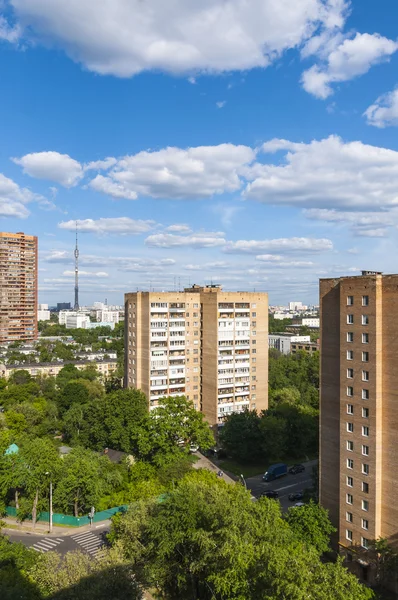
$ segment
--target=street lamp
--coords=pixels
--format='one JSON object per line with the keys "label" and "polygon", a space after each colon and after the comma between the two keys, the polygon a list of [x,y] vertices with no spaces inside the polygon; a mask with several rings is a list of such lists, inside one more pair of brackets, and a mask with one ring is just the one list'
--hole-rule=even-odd
{"label": "street lamp", "polygon": [[52,500],[52,477],[50,472],[46,472],[45,474],[50,476],[50,497],[49,524],[49,533],[52,533],[53,529],[53,519]]}
{"label": "street lamp", "polygon": [[247,487],[245,479],[242,473],[240,476],[246,489],[247,489]]}

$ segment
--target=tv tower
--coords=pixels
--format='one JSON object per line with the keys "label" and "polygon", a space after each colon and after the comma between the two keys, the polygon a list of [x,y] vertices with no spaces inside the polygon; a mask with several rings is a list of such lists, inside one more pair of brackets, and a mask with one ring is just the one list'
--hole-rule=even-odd
{"label": "tv tower", "polygon": [[78,271],[78,261],[79,257],[78,240],[78,235],[77,220],[76,223],[76,245],[74,253],[75,259],[75,293],[74,310],[77,311],[79,310],[79,292]]}

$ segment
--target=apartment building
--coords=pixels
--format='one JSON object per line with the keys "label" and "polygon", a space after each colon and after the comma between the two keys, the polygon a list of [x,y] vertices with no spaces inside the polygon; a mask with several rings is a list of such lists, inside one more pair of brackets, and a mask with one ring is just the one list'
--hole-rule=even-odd
{"label": "apartment building", "polygon": [[[398,543],[398,504],[397,500],[398,478],[398,445],[397,441],[398,421],[398,371],[396,362],[398,354],[398,275],[384,275],[374,272],[363,271],[361,276],[320,280],[321,326],[321,397],[320,468],[320,502],[328,510],[331,520],[338,529],[338,541],[341,549],[355,562],[356,549],[366,550],[371,540],[383,537],[394,543]],[[367,577],[367,565],[363,558],[356,565]]]}
{"label": "apartment building", "polygon": [[234,292],[224,292],[220,286],[194,286],[181,292],[140,292],[125,294],[126,349],[125,386],[139,388],[148,396],[150,409],[160,405],[163,397],[184,395],[193,402],[196,409],[201,410],[211,425],[221,424],[230,413],[251,409],[262,410],[268,407],[268,295],[264,293]]}
{"label": "apartment building", "polygon": [[38,282],[37,274],[38,270],[38,241],[36,236],[30,236],[23,233],[10,233],[0,232],[0,342],[17,341],[27,341],[36,339],[38,334],[37,323],[38,299],[38,292],[37,288]]}
{"label": "apartment building", "polygon": [[36,363],[13,365],[0,364],[0,378],[8,379],[15,371],[22,370],[26,371],[33,377],[40,376],[53,377],[57,376],[62,369],[67,364],[72,364],[79,370],[83,370],[90,366],[95,366],[98,371],[100,379],[105,379],[112,376],[115,372],[118,366],[116,359],[102,360],[92,359],[87,360],[77,360],[71,363],[65,362],[41,363]]}

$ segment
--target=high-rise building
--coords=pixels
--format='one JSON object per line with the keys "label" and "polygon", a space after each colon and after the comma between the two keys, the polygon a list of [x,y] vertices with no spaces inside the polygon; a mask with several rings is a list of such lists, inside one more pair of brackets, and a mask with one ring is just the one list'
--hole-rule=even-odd
{"label": "high-rise building", "polygon": [[225,292],[218,286],[194,286],[181,292],[140,292],[125,294],[126,350],[125,386],[141,389],[147,395],[151,409],[160,404],[162,397],[184,395],[193,402],[197,410],[201,410],[211,425],[222,423],[227,415],[247,409],[265,410],[268,406],[268,297],[267,293]]}
{"label": "high-rise building", "polygon": [[65,302],[61,303],[57,303],[57,311],[66,310],[70,310],[71,308],[71,303],[69,302]]}
{"label": "high-rise building", "polygon": [[38,241],[36,236],[30,236],[23,233],[8,233],[0,232],[0,342],[15,341],[19,340],[26,341],[37,339],[37,325],[38,295],[37,285],[38,257]]}
{"label": "high-rise building", "polygon": [[[398,478],[398,445],[397,441],[398,421],[398,371],[396,362],[398,354],[398,275],[384,275],[380,273],[364,271],[361,276],[320,280],[321,338],[321,367],[320,502],[328,510],[331,520],[338,529],[338,541],[341,549],[355,559],[355,547],[366,549],[370,541],[382,537],[396,543],[398,535],[398,504],[397,500]],[[358,561],[358,569],[367,569],[366,561]]]}

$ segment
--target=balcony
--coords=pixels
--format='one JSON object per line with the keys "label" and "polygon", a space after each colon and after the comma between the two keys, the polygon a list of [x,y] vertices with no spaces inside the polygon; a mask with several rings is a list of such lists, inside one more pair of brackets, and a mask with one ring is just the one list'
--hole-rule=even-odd
{"label": "balcony", "polygon": [[151,317],[152,319],[152,315],[155,314],[163,314],[168,312],[168,307],[151,307],[150,309]]}
{"label": "balcony", "polygon": [[[160,394],[161,395],[167,395],[167,382],[166,384],[156,385],[152,385],[151,383],[150,390],[151,396],[153,391],[159,391]],[[161,391],[163,392],[160,393],[160,390]]]}

